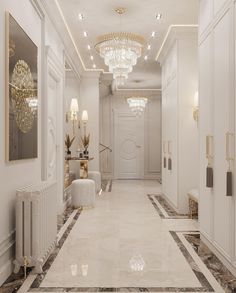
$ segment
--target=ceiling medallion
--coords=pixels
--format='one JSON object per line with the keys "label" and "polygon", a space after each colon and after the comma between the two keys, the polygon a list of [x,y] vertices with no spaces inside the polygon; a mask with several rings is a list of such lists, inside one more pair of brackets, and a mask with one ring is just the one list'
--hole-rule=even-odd
{"label": "ceiling medallion", "polygon": [[128,103],[131,110],[136,116],[141,116],[145,109],[146,105],[148,101],[148,99],[144,97],[129,97],[131,98],[127,98],[127,103]]}
{"label": "ceiling medallion", "polygon": [[13,112],[15,115],[15,120],[18,127],[23,133],[27,133],[32,129],[35,117],[37,110],[37,102],[38,102],[36,97],[37,93],[37,89],[34,88],[34,83],[30,68],[27,63],[23,60],[19,60],[14,67],[10,85],[11,87],[11,103]]}
{"label": "ceiling medallion", "polygon": [[[128,73],[132,72],[133,68],[137,63],[137,59],[141,56],[143,47],[145,44],[144,38],[138,35],[132,33],[126,32],[113,32],[115,33],[110,33],[97,37],[97,44],[94,46],[104,60],[105,64],[109,67],[109,72],[113,73],[113,78],[115,79],[117,86],[123,85],[128,78]],[[117,14],[122,15],[126,12],[124,8],[116,8],[115,10]]]}

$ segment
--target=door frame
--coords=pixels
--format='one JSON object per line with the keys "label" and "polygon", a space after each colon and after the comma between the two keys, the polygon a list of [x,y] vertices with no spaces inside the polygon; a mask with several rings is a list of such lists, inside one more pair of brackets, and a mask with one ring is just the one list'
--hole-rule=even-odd
{"label": "door frame", "polygon": [[[120,180],[119,176],[118,171],[116,167],[116,155],[117,150],[116,141],[116,135],[117,131],[116,127],[116,123],[115,123],[119,116],[135,117],[133,118],[137,117],[136,116],[130,112],[125,111],[121,111],[114,109],[113,112],[113,151],[114,149],[113,156],[113,169],[114,179]],[[144,179],[144,153],[145,131],[145,120],[143,115],[142,118],[142,123],[143,133],[142,146],[140,150],[140,154],[142,158],[140,161],[140,166],[139,177],[141,178],[130,179],[133,180],[140,180]],[[127,179],[122,179],[125,180]]]}

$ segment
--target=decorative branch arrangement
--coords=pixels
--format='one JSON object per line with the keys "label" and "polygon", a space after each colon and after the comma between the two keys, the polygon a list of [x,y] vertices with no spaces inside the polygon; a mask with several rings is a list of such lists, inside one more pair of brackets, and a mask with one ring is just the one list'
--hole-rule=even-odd
{"label": "decorative branch arrangement", "polygon": [[67,149],[67,155],[71,155],[70,147],[71,147],[75,138],[75,135],[71,140],[69,134],[66,134],[65,145]]}
{"label": "decorative branch arrangement", "polygon": [[90,139],[90,134],[86,135],[85,135],[82,137],[81,138],[82,143],[85,150],[87,151],[89,145]]}

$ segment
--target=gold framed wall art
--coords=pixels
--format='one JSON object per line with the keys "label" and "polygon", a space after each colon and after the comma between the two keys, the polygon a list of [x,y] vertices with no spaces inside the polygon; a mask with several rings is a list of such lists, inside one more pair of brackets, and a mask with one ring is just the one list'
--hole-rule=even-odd
{"label": "gold framed wall art", "polygon": [[7,161],[12,161],[37,158],[38,154],[38,69],[38,48],[19,24],[9,12],[6,12],[6,157]]}

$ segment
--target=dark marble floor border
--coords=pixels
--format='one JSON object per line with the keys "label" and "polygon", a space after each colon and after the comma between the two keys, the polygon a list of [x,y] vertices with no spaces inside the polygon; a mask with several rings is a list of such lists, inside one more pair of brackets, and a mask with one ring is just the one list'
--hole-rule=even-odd
{"label": "dark marble floor border", "polygon": [[[114,288],[92,287],[78,287],[74,288],[66,287],[40,287],[43,280],[55,259],[64,243],[77,220],[81,211],[78,211],[73,220],[66,230],[60,241],[58,246],[52,254],[45,264],[43,268],[43,273],[37,276],[28,291],[37,292],[48,292],[46,291],[55,292],[215,292],[204,275],[201,271],[184,245],[181,241],[176,232],[172,231],[170,233],[185,258],[189,264],[193,272],[199,281],[202,287],[182,287],[184,288],[176,287],[124,287]],[[150,200],[155,203],[153,199],[149,196]]]}
{"label": "dark marble floor border", "polygon": [[[179,214],[172,208],[161,194],[148,194],[148,197],[157,211],[161,218],[166,219],[187,219],[189,218],[188,215],[184,214]],[[166,212],[168,215],[168,217],[167,217],[163,214],[161,210],[156,203],[155,200],[159,203]]]}
{"label": "dark marble floor border", "polygon": [[224,288],[225,292],[229,293],[236,292],[236,278],[232,274],[222,263],[210,249],[201,241],[200,237],[200,233],[196,233],[192,234],[188,233],[184,233],[184,236],[191,245],[197,254],[221,286]]}

